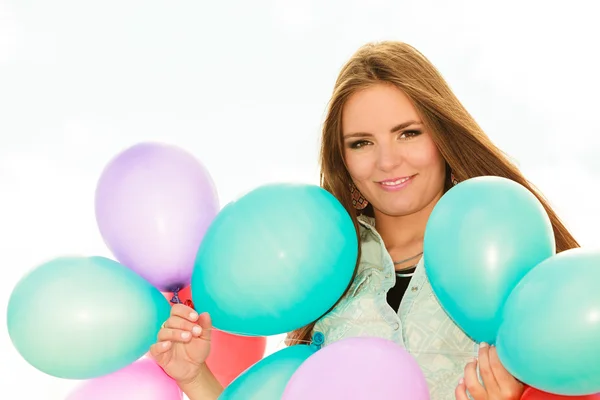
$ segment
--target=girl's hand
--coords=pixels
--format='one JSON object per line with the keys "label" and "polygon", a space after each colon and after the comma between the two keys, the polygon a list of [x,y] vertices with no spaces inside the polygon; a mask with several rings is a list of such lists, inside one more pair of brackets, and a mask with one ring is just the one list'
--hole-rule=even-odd
{"label": "girl's hand", "polygon": [[[472,396],[474,400],[519,400],[524,392],[524,385],[515,378],[504,368],[499,359],[495,347],[482,343],[480,347],[478,358],[467,364],[464,371],[464,378],[460,380],[459,384],[455,391],[456,400],[469,400],[467,392]],[[477,366],[479,362],[479,371],[483,384],[479,381],[477,373]]]}
{"label": "girl's hand", "polygon": [[210,341],[212,325],[209,315],[205,313],[199,316],[192,308],[182,304],[175,304],[171,309],[171,314],[158,333],[158,341],[150,347],[150,354],[169,376],[175,380],[180,386],[189,384],[198,377],[210,350]]}

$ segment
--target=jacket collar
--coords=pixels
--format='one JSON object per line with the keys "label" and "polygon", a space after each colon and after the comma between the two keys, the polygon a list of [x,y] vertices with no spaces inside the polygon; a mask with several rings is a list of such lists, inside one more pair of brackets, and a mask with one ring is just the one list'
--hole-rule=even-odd
{"label": "jacket collar", "polygon": [[359,223],[364,226],[373,230],[375,230],[375,218],[364,215],[361,215],[357,217]]}

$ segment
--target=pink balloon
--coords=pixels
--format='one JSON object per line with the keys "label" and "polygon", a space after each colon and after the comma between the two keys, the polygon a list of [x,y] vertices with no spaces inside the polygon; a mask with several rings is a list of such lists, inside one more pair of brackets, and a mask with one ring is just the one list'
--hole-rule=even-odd
{"label": "pink balloon", "polygon": [[183,395],[176,382],[172,379],[151,359],[142,359],[114,373],[86,381],[71,393],[65,400],[182,400]]}
{"label": "pink balloon", "polygon": [[430,400],[429,392],[424,375],[414,358],[405,350],[391,341],[379,338],[362,337],[344,339],[322,348],[304,362],[296,371],[286,386],[282,400],[300,400],[322,398],[332,398],[350,400],[369,399],[388,400]]}

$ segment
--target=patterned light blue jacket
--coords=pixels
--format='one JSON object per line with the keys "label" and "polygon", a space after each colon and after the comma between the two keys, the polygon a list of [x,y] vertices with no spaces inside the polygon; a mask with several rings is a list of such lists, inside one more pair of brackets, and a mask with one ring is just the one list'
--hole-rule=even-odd
{"label": "patterned light blue jacket", "polygon": [[381,337],[392,340],[404,347],[416,358],[426,377],[432,400],[455,400],[454,391],[467,362],[477,355],[478,346],[457,327],[438,303],[426,275],[423,259],[419,262],[397,314],[386,302],[386,293],[395,283],[395,274],[393,262],[380,236],[374,228],[374,218],[359,216],[362,255],[356,277],[349,290],[334,309],[317,322],[313,331],[313,343],[325,346],[346,337],[367,336]]}

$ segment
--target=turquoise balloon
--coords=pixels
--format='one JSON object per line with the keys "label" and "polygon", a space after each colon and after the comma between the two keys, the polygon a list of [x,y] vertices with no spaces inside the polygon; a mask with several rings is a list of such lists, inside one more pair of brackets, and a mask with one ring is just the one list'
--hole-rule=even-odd
{"label": "turquoise balloon", "polygon": [[302,363],[317,351],[315,346],[301,345],[294,345],[280,350],[261,360],[245,371],[227,386],[217,400],[280,400],[287,384],[294,373]]}
{"label": "turquoise balloon", "polygon": [[511,180],[499,177],[486,176],[466,180],[449,190],[436,204],[427,223],[424,239],[424,261],[426,272],[438,300],[447,313],[464,332],[477,342],[494,343],[501,320],[502,310],[507,297],[523,276],[542,261],[555,254],[555,240],[550,220],[542,205],[532,193],[521,185]]}
{"label": "turquoise balloon", "polygon": [[155,341],[160,325],[169,317],[170,305],[163,295],[146,281],[127,268],[116,262],[102,257],[65,257],[55,259],[32,270],[19,281],[11,294],[8,306],[7,319],[9,335],[16,349],[27,362],[41,371],[52,376],[69,379],[88,379],[112,373],[132,363],[144,355]]}
{"label": "turquoise balloon", "polygon": [[318,186],[302,184],[270,184],[258,188],[224,207],[214,220],[205,235],[198,252],[192,277],[191,289],[193,301],[199,312],[209,312],[215,328],[234,334],[253,336],[266,336],[288,332],[306,325],[320,317],[332,307],[341,296],[349,284],[353,275],[358,253],[357,235],[351,218],[342,205],[328,192]]}
{"label": "turquoise balloon", "polygon": [[521,381],[542,391],[568,396],[588,395],[600,392],[600,250],[572,249],[558,254],[541,263],[522,279],[506,302],[496,344],[499,357],[505,368]]}

